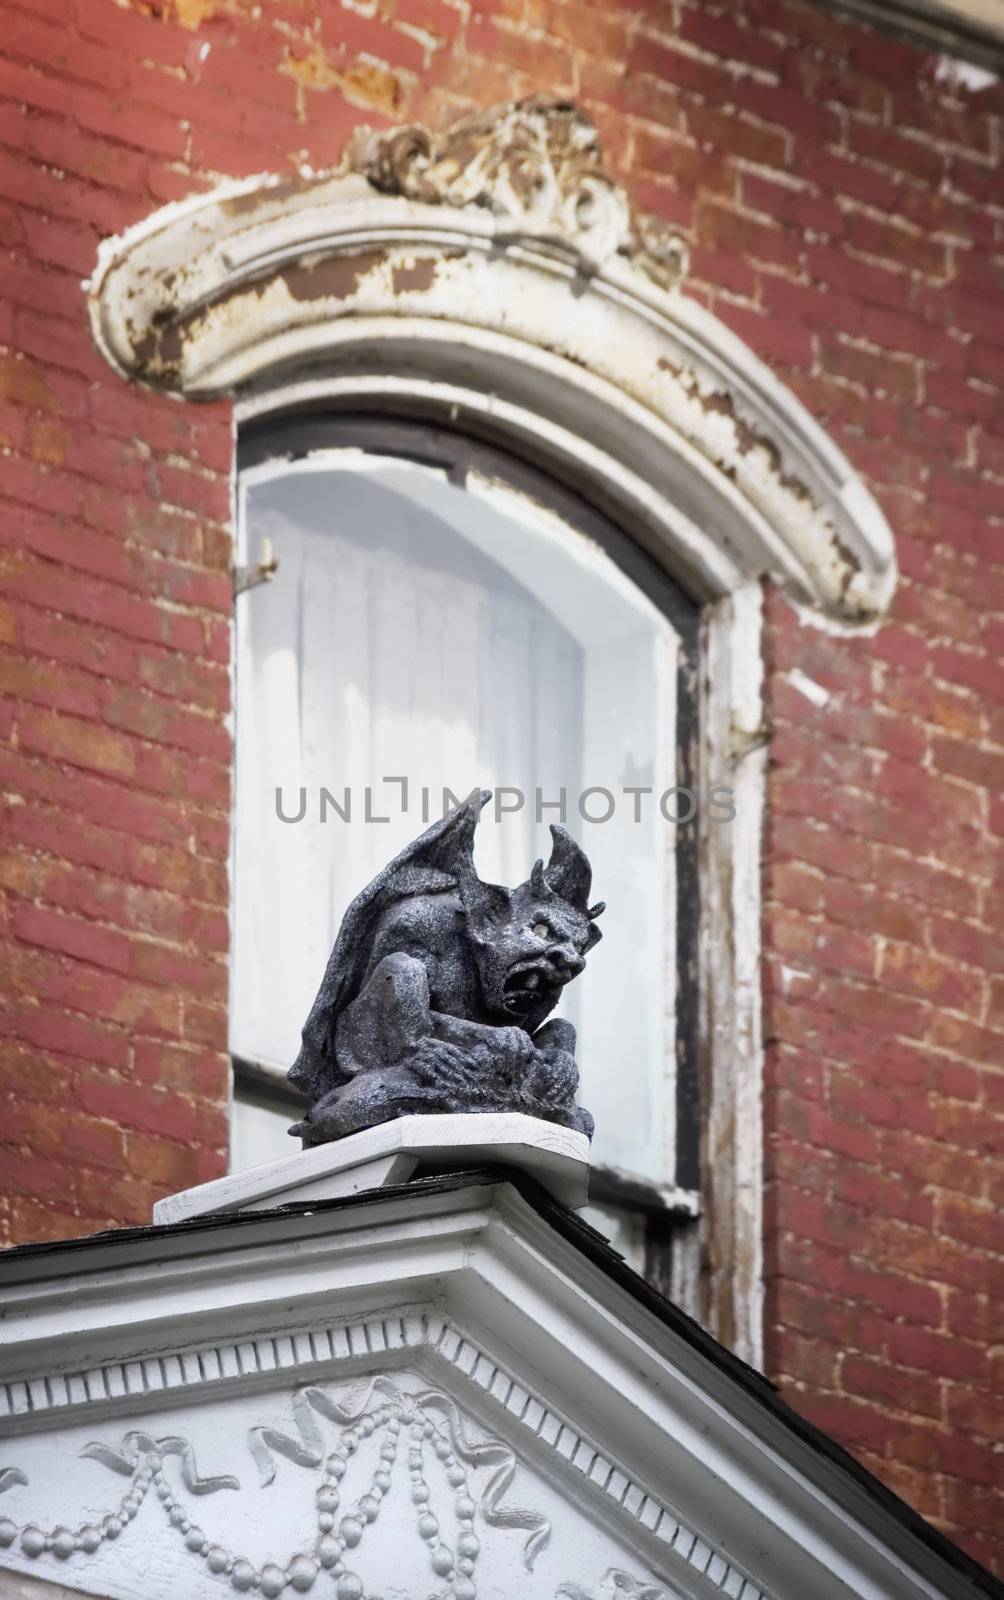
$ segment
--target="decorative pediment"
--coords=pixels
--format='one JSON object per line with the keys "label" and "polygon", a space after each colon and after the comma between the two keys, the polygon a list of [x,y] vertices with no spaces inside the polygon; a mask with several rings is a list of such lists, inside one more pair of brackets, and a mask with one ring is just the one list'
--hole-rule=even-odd
{"label": "decorative pediment", "polygon": [[843,623],[866,623],[884,611],[896,582],[892,536],[880,509],[849,463],[790,391],[716,318],[680,289],[686,249],[670,226],[632,212],[623,190],[603,167],[597,130],[576,106],[539,96],[468,118],[439,134],[419,127],[356,136],[337,170],[287,179],[259,177],[165,208],[126,235],[103,243],[89,295],[94,339],[124,377],[196,397],[235,392],[245,408],[272,411],[307,405],[392,411],[467,430],[539,465],[614,512],[619,523],[697,598],[717,598],[763,575]]}
{"label": "decorative pediment", "polygon": [[986,1600],[979,1570],[780,1404],[769,1387],[647,1287],[592,1232],[532,1183],[474,1174],[429,1178],[384,1191],[9,1252],[1,1268],[0,1309],[6,1332],[0,1383],[0,1594],[5,1572],[121,1600],[222,1600],[234,1591],[276,1596],[312,1592],[349,1600],[701,1600]]}
{"label": "decorative pediment", "polygon": [[[284,1359],[276,1338],[207,1344],[188,1358],[213,1375],[149,1390],[128,1422],[95,1415],[9,1444],[18,1465],[0,1470],[0,1491],[13,1490],[0,1523],[0,1561],[29,1576],[58,1577],[117,1600],[130,1600],[138,1575],[145,1572],[144,1600],[216,1600],[230,1590],[276,1596],[332,1585],[339,1600],[397,1593],[413,1600],[508,1595],[510,1582],[543,1597],[680,1599],[652,1574],[637,1542],[664,1547],[671,1565],[698,1582],[708,1569],[746,1600],[766,1600],[762,1590],[601,1455],[542,1400],[445,1320],[428,1311],[364,1319],[315,1331],[295,1360]],[[611,1501],[604,1514],[588,1518],[567,1493],[584,1476]],[[349,1351],[376,1345],[362,1372]],[[250,1385],[240,1367],[269,1375]],[[472,1406],[470,1379],[482,1393]]]}

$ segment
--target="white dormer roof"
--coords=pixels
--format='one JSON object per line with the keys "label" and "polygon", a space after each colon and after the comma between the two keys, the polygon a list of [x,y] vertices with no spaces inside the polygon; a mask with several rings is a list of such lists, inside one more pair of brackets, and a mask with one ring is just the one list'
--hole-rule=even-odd
{"label": "white dormer roof", "polygon": [[976,1600],[1004,1590],[831,1442],[788,1410],[765,1380],[731,1356],[630,1270],[597,1234],[530,1179],[497,1167],[267,1211],[226,1214],[9,1252],[0,1265],[0,1312],[6,1325],[0,1389],[0,1594],[53,1594],[48,1584],[117,1600],[220,1600],[236,1592],[356,1600],[808,1600]]}

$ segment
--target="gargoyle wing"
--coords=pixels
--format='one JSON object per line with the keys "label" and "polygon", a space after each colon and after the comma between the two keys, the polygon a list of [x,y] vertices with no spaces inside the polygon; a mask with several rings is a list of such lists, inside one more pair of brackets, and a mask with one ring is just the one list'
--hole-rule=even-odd
{"label": "gargoyle wing", "polygon": [[312,1100],[348,1079],[337,1067],[334,1050],[335,1022],[340,1012],[356,997],[370,956],[373,932],[378,920],[389,905],[413,896],[463,888],[477,879],[473,859],[473,835],[481,810],[491,796],[491,791],[475,791],[462,805],[437,822],[396,856],[351,903],[345,914],[316,997],[302,1032],[301,1050],[287,1077]]}

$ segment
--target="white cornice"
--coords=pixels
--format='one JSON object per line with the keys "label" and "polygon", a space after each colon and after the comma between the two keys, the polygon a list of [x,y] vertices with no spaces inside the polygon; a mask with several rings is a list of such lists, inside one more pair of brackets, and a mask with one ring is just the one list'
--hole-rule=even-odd
{"label": "white cornice", "polygon": [[614,494],[622,522],[699,597],[722,595],[763,573],[844,623],[865,624],[885,609],[895,584],[894,543],[882,512],[850,465],[797,399],[721,322],[672,285],[683,271],[683,253],[647,219],[634,218],[591,147],[585,168],[540,155],[541,186],[527,202],[513,191],[525,147],[506,143],[521,115],[542,148],[554,117],[585,128],[587,119],[567,109],[504,107],[482,120],[474,156],[456,135],[448,150],[417,159],[404,137],[432,139],[421,130],[403,130],[384,141],[408,159],[371,153],[346,170],[296,180],[254,179],[163,210],[124,236],[104,242],[90,292],[92,326],[99,348],[123,376],[198,397],[296,384],[301,405],[310,379],[322,384],[326,404],[387,406],[449,418],[539,458],[607,503]]}

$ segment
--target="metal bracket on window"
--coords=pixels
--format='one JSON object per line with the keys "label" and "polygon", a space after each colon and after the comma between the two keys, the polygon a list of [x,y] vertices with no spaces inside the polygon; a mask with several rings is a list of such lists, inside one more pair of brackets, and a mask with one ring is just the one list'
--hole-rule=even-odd
{"label": "metal bracket on window", "polygon": [[726,748],[726,759],[735,766],[755,751],[763,748],[769,744],[773,738],[775,730],[771,722],[764,718],[756,729],[744,728],[733,719],[728,734]]}
{"label": "metal bracket on window", "polygon": [[242,593],[263,583],[271,581],[279,566],[278,558],[273,553],[271,542],[266,536],[260,542],[258,562],[246,565],[235,566],[233,570],[233,590],[235,598]]}

